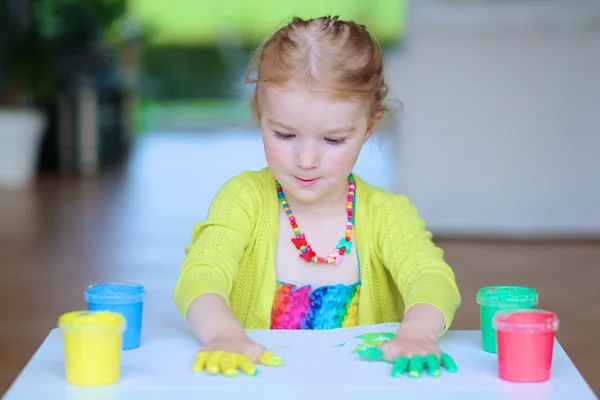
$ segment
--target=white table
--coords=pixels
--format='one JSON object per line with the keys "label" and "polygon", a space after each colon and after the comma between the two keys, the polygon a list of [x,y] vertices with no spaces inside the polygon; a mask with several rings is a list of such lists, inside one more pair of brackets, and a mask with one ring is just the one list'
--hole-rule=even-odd
{"label": "white table", "polygon": [[382,399],[403,398],[448,400],[453,399],[576,399],[580,400],[597,399],[559,344],[555,342],[554,359],[551,380],[543,383],[529,384],[509,383],[498,378],[496,356],[482,351],[479,331],[448,331],[440,341],[442,348],[454,358],[459,368],[459,373],[451,374],[443,369],[440,377],[424,376],[418,379],[390,377],[391,364],[383,362],[365,362],[352,352],[360,342],[355,336],[368,332],[395,332],[398,324],[382,324],[373,326],[342,329],[330,331],[249,331],[250,336],[284,358],[285,366],[273,368],[259,366],[259,376],[248,377],[240,373],[236,378],[192,373],[191,368],[199,344],[188,330],[162,329],[144,330],[141,348],[122,352],[122,380],[116,385],[100,388],[79,388],[67,384],[64,378],[64,365],[62,337],[57,329],[52,331],[6,394],[5,400],[44,399],[126,400],[135,399],[271,399],[310,398],[327,399]]}

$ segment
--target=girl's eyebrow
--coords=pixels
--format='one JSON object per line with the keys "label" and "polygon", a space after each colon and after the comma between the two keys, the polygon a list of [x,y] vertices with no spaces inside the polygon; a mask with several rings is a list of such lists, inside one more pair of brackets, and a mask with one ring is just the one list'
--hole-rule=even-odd
{"label": "girl's eyebrow", "polygon": [[270,124],[278,126],[283,128],[289,131],[293,131],[294,129],[282,123],[272,119],[268,119],[268,121]]}
{"label": "girl's eyebrow", "polygon": [[356,128],[355,128],[351,126],[347,126],[343,127],[330,129],[325,131],[325,134],[329,134],[342,133],[351,133],[356,131]]}
{"label": "girl's eyebrow", "polygon": [[[327,134],[342,133],[342,132],[351,133],[356,131],[356,128],[350,126],[346,126],[344,127],[328,129],[323,133]],[[267,119],[270,124],[278,126],[283,128],[289,131],[294,131],[294,129],[287,125],[278,121],[271,119]]]}

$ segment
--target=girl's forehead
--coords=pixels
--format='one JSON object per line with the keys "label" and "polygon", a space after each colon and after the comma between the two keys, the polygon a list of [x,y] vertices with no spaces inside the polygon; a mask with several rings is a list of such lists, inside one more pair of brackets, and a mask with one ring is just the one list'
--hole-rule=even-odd
{"label": "girl's forehead", "polygon": [[264,88],[264,101],[265,111],[268,109],[273,112],[293,113],[297,114],[301,111],[334,113],[335,114],[356,113],[367,107],[367,102],[362,99],[347,97],[340,97],[322,90],[313,90],[296,85],[294,86],[280,86],[270,85]]}

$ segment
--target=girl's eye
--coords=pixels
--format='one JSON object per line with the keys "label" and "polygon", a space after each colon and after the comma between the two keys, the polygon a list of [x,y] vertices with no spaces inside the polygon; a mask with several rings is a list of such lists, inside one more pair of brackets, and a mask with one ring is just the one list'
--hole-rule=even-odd
{"label": "girl's eye", "polygon": [[283,133],[275,131],[275,136],[280,139],[287,140],[291,139],[295,136],[293,134],[285,133]]}
{"label": "girl's eye", "polygon": [[345,143],[345,139],[343,138],[327,138],[324,140],[330,144],[335,145],[339,145]]}

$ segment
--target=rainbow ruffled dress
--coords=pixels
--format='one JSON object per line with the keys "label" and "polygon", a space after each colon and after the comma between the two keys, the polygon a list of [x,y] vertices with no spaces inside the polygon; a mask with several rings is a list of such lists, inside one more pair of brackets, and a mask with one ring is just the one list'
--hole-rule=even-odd
{"label": "rainbow ruffled dress", "polygon": [[332,285],[322,286],[314,289],[309,285],[298,288],[292,284],[277,282],[275,299],[273,304],[271,316],[271,329],[312,329],[317,330],[330,329],[354,326],[358,326],[358,302],[360,291],[360,282],[350,285]]}
{"label": "rainbow ruffled dress", "polygon": [[[360,281],[350,285],[325,285],[314,289],[309,285],[298,288],[294,284],[277,281],[275,297],[271,311],[271,329],[310,330],[323,330],[354,326],[358,326],[358,305],[361,285]],[[350,235],[349,230],[352,226],[355,209],[355,192],[354,181],[351,174],[349,180],[348,206],[349,224],[346,236]],[[278,193],[287,216],[292,216],[291,211],[279,186]],[[292,224],[298,236],[299,232],[292,219]],[[360,272],[360,259],[357,254],[358,267]],[[346,254],[350,254],[349,246]]]}

